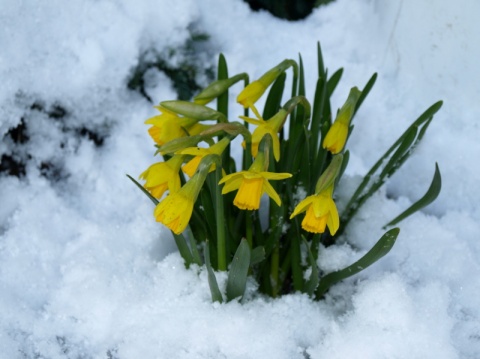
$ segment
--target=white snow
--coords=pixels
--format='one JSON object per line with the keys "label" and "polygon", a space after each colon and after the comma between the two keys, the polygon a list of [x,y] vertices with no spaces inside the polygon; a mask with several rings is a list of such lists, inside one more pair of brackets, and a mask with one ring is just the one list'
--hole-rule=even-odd
{"label": "white snow", "polygon": [[[28,141],[16,147],[7,135],[0,145],[0,154],[26,159],[25,177],[0,176],[0,358],[459,358],[480,357],[480,220],[479,115],[480,81],[479,2],[475,0],[446,1],[381,0],[337,0],[297,23],[280,20],[263,11],[253,13],[242,0],[59,1],[3,0],[0,13],[0,136],[23,122],[27,124]],[[316,64],[316,43],[320,40],[329,72],[345,67],[344,77],[334,95],[334,107],[340,107],[352,86],[362,87],[375,71],[380,77],[357,116],[349,145],[352,155],[344,187],[366,171],[406,127],[437,99],[445,101],[418,150],[380,193],[369,201],[347,229],[343,243],[322,250],[320,266],[325,270],[335,270],[353,262],[368,250],[382,234],[381,227],[425,193],[433,175],[435,162],[439,162],[443,183],[442,193],[435,203],[401,223],[401,233],[392,251],[374,266],[331,289],[325,300],[317,303],[298,293],[273,300],[249,294],[245,303],[211,304],[205,269],[185,269],[167,229],[153,220],[152,205],[124,175],[138,175],[152,162],[154,149],[142,121],[157,112],[148,101],[125,86],[139,57],[147,51],[163,54],[185,45],[193,28],[210,35],[207,45],[214,61],[220,51],[226,56],[231,74],[247,71],[253,79],[286,58],[296,59],[301,52],[307,72],[308,95],[312,97]],[[147,92],[157,102],[176,98],[172,83],[163,73],[151,69]],[[100,147],[80,131],[85,128],[106,136]],[[57,105],[67,110],[66,116],[55,119],[50,115]],[[57,176],[44,174],[57,169]]]}

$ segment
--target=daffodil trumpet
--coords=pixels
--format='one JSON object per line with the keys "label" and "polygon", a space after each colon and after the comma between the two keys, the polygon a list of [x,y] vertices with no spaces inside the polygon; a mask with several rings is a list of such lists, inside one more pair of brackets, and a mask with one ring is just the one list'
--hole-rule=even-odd
{"label": "daffodil trumpet", "polygon": [[215,163],[217,155],[209,155],[211,156],[206,156],[199,166],[198,170],[178,191],[171,193],[157,205],[154,211],[154,215],[157,221],[162,223],[176,234],[179,234],[183,232],[189,223],[193,210],[194,204],[196,201],[207,176],[211,165]]}
{"label": "daffodil trumpet", "polygon": [[[265,193],[279,206],[281,205],[281,198],[269,182],[269,180],[279,180],[292,177],[291,173],[279,173],[267,172],[268,166],[268,152],[262,149],[262,151],[259,151],[254,161],[247,171],[243,171],[231,174],[223,177],[219,184],[224,184],[222,191],[222,195],[237,190],[238,190],[234,200],[234,205],[243,210],[255,210],[259,209],[261,196]],[[267,149],[269,141],[263,140]],[[266,138],[271,138],[267,136]]]}
{"label": "daffodil trumpet", "polygon": [[324,233],[327,226],[332,236],[336,233],[339,227],[339,218],[338,211],[332,197],[336,179],[340,172],[343,160],[343,156],[340,154],[334,156],[328,167],[322,174],[318,180],[315,189],[315,194],[307,197],[298,204],[291,215],[290,219],[301,213],[307,211],[301,225],[303,229],[312,233]]}
{"label": "daffodil trumpet", "polygon": [[166,191],[175,192],[181,188],[180,181],[179,171],[184,158],[182,155],[177,155],[167,160],[169,161],[156,163],[152,165],[139,176],[139,178],[145,180],[144,188],[150,192],[153,197],[157,198],[161,198]]}

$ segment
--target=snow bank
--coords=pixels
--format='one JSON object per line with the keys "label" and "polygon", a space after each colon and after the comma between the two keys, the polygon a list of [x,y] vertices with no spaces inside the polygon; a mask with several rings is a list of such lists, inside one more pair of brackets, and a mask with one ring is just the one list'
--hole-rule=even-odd
{"label": "snow bank", "polygon": [[[5,135],[0,152],[24,163],[23,177],[0,174],[0,345],[4,358],[348,358],[475,358],[480,352],[480,307],[476,298],[480,287],[479,200],[480,171],[473,163],[480,153],[476,118],[480,113],[477,63],[480,47],[476,37],[480,29],[476,17],[480,6],[475,0],[426,2],[365,0],[354,2],[340,0],[316,10],[308,19],[293,23],[273,18],[266,12],[252,12],[241,0],[167,1],[104,1],[38,2],[3,1],[0,17],[0,79],[0,135]],[[436,203],[402,223],[400,236],[392,252],[375,266],[332,288],[324,301],[318,303],[297,294],[274,300],[251,295],[247,303],[212,304],[204,269],[185,270],[168,232],[152,218],[152,206],[125,177],[125,172],[135,176],[150,164],[154,150],[142,121],[155,112],[149,102],[126,86],[141,55],[152,49],[161,54],[186,45],[193,27],[211,35],[206,46],[226,55],[231,73],[246,71],[255,77],[285,58],[295,58],[300,51],[308,71],[316,67],[316,42],[320,39],[330,72],[345,66],[345,75],[334,96],[338,108],[353,85],[363,86],[374,71],[379,73],[378,81],[355,120],[355,130],[349,143],[352,156],[347,181],[366,171],[377,158],[424,109],[441,98],[445,103],[415,155],[379,195],[368,202],[346,231],[345,242],[323,250],[320,267],[331,271],[353,262],[367,250],[382,233],[381,226],[423,194],[432,178],[435,160],[439,162],[444,188]],[[150,94],[157,101],[176,97],[171,80],[160,72],[152,71]],[[23,122],[26,128],[13,136],[11,130]],[[306,83],[311,95],[314,84],[311,78]]]}

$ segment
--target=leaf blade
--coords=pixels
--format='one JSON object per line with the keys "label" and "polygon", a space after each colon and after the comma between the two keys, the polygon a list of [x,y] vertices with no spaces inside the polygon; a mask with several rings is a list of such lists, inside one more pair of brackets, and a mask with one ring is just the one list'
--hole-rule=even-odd
{"label": "leaf blade", "polygon": [[316,298],[319,300],[330,287],[338,282],[356,274],[365,269],[377,261],[389,252],[393,246],[399,233],[399,228],[393,228],[385,233],[373,247],[360,259],[351,265],[343,269],[328,274],[321,278],[316,293]]}
{"label": "leaf blade", "polygon": [[247,277],[248,271],[250,264],[250,256],[251,258],[250,248],[246,239],[244,237],[240,243],[234,256],[229,273],[227,282],[227,286],[226,291],[227,301],[230,301],[234,299],[239,297],[243,297],[246,287]]}

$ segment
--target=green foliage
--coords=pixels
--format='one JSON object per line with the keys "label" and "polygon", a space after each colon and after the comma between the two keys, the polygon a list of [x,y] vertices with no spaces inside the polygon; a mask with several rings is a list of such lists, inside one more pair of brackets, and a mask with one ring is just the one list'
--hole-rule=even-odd
{"label": "green foliage", "polygon": [[[192,264],[206,265],[212,300],[220,302],[243,298],[249,276],[256,280],[261,292],[273,297],[292,292],[303,292],[316,299],[321,299],[332,285],[361,271],[377,261],[391,250],[399,233],[399,228],[389,229],[361,259],[344,269],[326,274],[320,271],[317,263],[320,243],[326,246],[335,243],[353,217],[368,200],[405,162],[423,137],[434,115],[441,108],[441,102],[432,105],[404,132],[369,171],[352,196],[343,212],[339,214],[334,201],[336,188],[348,164],[349,152],[346,148],[353,126],[352,121],[375,83],[377,75],[373,74],[362,89],[352,88],[344,105],[337,111],[332,111],[331,97],[342,77],[343,69],[339,69],[329,76],[324,66],[321,48],[318,44],[318,76],[312,103],[308,102],[305,84],[306,71],[302,61],[285,60],[252,83],[245,73],[229,76],[227,62],[222,54],[219,59],[217,80],[195,97],[193,103],[182,101],[167,101],[159,103],[161,113],[152,123],[151,136],[157,142],[158,152],[172,163],[187,163],[182,169],[190,178],[181,177],[183,186],[179,189],[174,186],[181,165],[157,172],[153,164],[141,177],[147,181],[143,186],[128,176],[156,204],[155,217],[174,232],[174,238],[187,267]],[[436,164],[434,179],[425,195],[386,225],[392,227],[437,199],[441,187],[440,172]],[[229,89],[243,80],[244,88],[238,95],[237,102],[245,108],[243,125],[229,118]],[[236,163],[230,155],[230,141],[240,135],[244,138],[242,163]],[[226,287],[222,293],[216,279],[215,271],[228,271]],[[266,101],[261,116],[254,103],[264,94]],[[282,103],[287,83],[292,83],[290,100]],[[261,205],[260,196],[264,191],[270,198],[269,206]],[[156,138],[155,130],[170,136],[167,140]],[[205,105],[216,97],[216,110]],[[158,202],[168,188],[170,195]],[[205,124],[204,120],[215,120],[216,124]],[[287,82],[290,67],[294,76]],[[201,142],[211,147],[195,147]],[[251,110],[256,118],[248,117]],[[195,164],[196,170],[189,169]]]}

